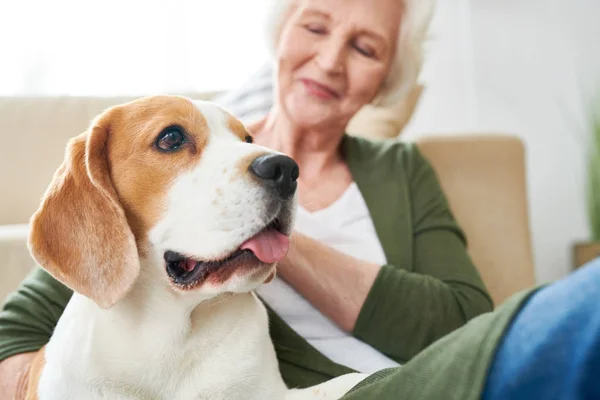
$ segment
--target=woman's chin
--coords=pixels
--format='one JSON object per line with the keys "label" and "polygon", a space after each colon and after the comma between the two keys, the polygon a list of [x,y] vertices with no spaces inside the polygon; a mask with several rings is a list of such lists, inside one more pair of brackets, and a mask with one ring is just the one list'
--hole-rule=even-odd
{"label": "woman's chin", "polygon": [[309,101],[296,101],[292,100],[287,102],[287,110],[291,119],[299,126],[306,127],[320,127],[336,125],[341,125],[341,121],[345,118],[341,114],[336,106],[332,105],[317,104]]}

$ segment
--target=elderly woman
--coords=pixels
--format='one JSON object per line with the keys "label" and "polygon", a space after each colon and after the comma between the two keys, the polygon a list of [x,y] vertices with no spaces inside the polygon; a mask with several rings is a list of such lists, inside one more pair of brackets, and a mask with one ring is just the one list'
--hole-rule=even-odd
{"label": "elderly woman", "polygon": [[[258,292],[270,308],[271,332],[280,360],[280,368],[288,384],[300,387],[351,370],[373,372],[407,362],[431,343],[492,308],[492,301],[466,251],[464,237],[453,217],[433,171],[416,147],[398,142],[378,144],[346,135],[345,128],[352,117],[366,104],[389,104],[404,96],[415,83],[420,68],[423,39],[431,4],[423,0],[296,0],[280,8],[275,20],[274,51],[276,66],[274,105],[265,118],[250,127],[256,142],[291,155],[300,166],[298,219],[293,239],[294,246],[280,266],[279,278]],[[11,357],[3,366],[28,363],[26,353],[40,348],[47,341],[71,294],[67,288],[38,268],[6,303],[0,318],[0,359]]]}
{"label": "elderly woman", "polygon": [[276,67],[274,105],[266,117],[250,127],[256,142],[291,155],[300,166],[299,191],[299,210],[293,249],[279,268],[279,279],[258,291],[262,297],[287,324],[329,359],[360,371],[371,372],[406,361],[434,340],[462,325],[469,319],[492,308],[492,303],[466,252],[462,234],[454,221],[432,170],[415,148],[399,144],[379,146],[349,137],[344,132],[351,118],[367,103],[389,104],[401,98],[415,84],[420,67],[423,38],[431,5],[429,1],[365,0],[294,1],[273,17],[273,51]]}

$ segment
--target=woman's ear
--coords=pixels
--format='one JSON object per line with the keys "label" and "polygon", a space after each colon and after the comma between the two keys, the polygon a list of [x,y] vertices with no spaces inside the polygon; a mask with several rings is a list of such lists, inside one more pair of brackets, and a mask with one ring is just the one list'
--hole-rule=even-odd
{"label": "woman's ear", "polygon": [[64,160],[54,176],[30,222],[31,227],[28,242],[29,249],[38,263],[57,279],[75,291],[92,299],[102,308],[109,308],[126,295],[139,274],[140,266],[136,242],[110,178],[107,148],[107,140],[110,134],[111,109],[94,122],[87,131],[69,141]]}

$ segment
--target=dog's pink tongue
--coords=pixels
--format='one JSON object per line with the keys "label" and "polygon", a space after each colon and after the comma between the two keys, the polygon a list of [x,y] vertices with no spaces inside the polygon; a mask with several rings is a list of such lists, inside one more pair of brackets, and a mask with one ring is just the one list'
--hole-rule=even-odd
{"label": "dog's pink tongue", "polygon": [[251,250],[259,260],[265,263],[273,263],[279,261],[284,258],[289,248],[289,237],[281,233],[274,229],[268,229],[261,232],[248,240],[241,245],[242,250],[247,249]]}

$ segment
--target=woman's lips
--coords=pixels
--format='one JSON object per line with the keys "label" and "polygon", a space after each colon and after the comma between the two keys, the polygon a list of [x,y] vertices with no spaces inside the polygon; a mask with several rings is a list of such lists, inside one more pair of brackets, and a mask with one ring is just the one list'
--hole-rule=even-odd
{"label": "woman's lips", "polygon": [[330,87],[310,79],[304,78],[300,80],[310,94],[323,99],[332,99],[340,97],[339,93]]}

